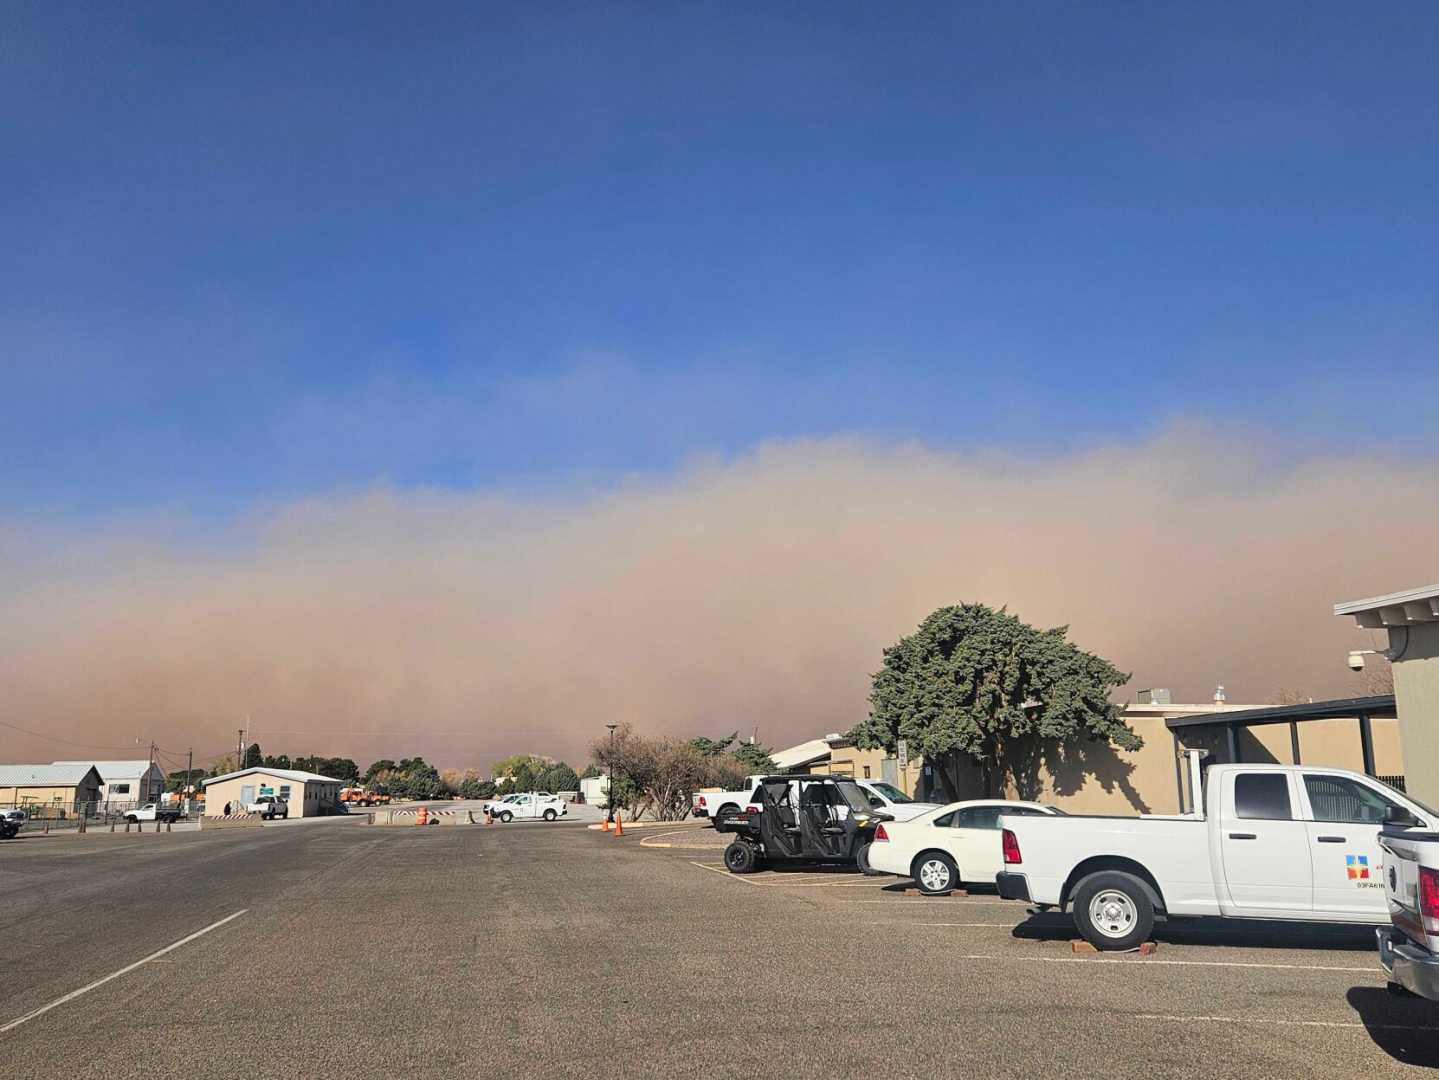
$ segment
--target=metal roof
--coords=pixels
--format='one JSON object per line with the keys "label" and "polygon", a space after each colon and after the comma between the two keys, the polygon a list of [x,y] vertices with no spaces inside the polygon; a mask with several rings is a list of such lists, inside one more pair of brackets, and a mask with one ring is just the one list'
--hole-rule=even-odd
{"label": "metal roof", "polygon": [[104,761],[96,760],[65,760],[52,762],[58,766],[74,766],[87,765],[94,766],[101,774],[102,778],[111,775],[121,778],[144,775],[154,763],[146,759],[137,760]]}
{"label": "metal roof", "polygon": [[0,765],[0,787],[56,786],[67,787],[79,785],[93,772],[100,776],[89,762],[84,763],[22,764]]}
{"label": "metal roof", "polygon": [[1439,621],[1439,584],[1333,605],[1334,614],[1338,616],[1353,616],[1358,625],[1365,628],[1398,627],[1415,623]]}
{"label": "metal roof", "polygon": [[1166,725],[1170,730],[1192,727],[1248,726],[1329,719],[1353,719],[1362,715],[1374,718],[1392,718],[1397,716],[1394,695],[1379,695],[1295,704],[1204,715],[1171,717],[1166,719]]}
{"label": "metal roof", "polygon": [[340,779],[303,771],[255,766],[203,780],[202,786],[254,773],[258,773],[302,783],[313,782],[336,783],[345,783]]}

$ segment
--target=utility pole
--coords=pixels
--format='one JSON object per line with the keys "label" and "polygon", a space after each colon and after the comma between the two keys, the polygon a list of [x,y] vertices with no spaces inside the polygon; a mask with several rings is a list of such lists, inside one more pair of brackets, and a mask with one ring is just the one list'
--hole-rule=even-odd
{"label": "utility pole", "polygon": [[236,770],[243,768],[244,752],[244,742],[245,728],[238,728]]}
{"label": "utility pole", "polygon": [[149,759],[145,779],[145,786],[144,793],[146,802],[158,801],[158,795],[152,793],[151,782],[151,773],[154,767],[155,757],[155,743],[151,739],[149,750]]}
{"label": "utility pole", "polygon": [[193,748],[189,748],[187,755],[187,768],[183,794],[186,813],[188,817],[193,800],[192,791],[194,784],[193,771]]}
{"label": "utility pole", "polygon": [[607,788],[607,796],[606,800],[608,809],[607,821],[613,825],[615,814],[615,802],[616,792],[614,780],[614,764],[615,760],[614,745],[615,728],[619,725],[612,723],[606,725],[610,735],[610,745],[609,782]]}

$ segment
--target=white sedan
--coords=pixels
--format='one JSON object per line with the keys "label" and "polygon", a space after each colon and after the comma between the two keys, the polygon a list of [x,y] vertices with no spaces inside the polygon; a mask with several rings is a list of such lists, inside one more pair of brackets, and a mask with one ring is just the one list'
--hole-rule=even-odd
{"label": "white sedan", "polygon": [[995,800],[974,800],[949,804],[907,822],[886,821],[876,828],[873,842],[864,850],[861,865],[872,871],[913,878],[920,891],[929,894],[944,894],[966,883],[993,884],[1003,865],[999,816],[1054,815],[1063,813],[1051,806],[1030,802]]}

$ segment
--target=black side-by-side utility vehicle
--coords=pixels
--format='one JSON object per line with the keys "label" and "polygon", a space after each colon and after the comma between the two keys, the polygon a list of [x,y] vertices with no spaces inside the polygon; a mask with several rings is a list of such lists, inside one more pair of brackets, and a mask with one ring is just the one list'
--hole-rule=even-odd
{"label": "black side-by-side utility vehicle", "polygon": [[855,864],[859,850],[872,841],[875,826],[891,817],[875,811],[862,789],[849,778],[810,774],[765,776],[756,788],[754,800],[743,811],[715,824],[717,830],[736,834],[724,853],[725,867],[735,874],[750,873],[768,864]]}

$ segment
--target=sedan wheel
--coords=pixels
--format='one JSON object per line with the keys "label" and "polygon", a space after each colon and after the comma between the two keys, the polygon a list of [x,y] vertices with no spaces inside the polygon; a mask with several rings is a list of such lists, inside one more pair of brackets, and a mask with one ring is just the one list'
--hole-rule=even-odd
{"label": "sedan wheel", "polygon": [[958,872],[951,858],[944,853],[932,852],[920,857],[916,862],[914,879],[920,891],[930,895],[938,895],[953,891],[958,882]]}

